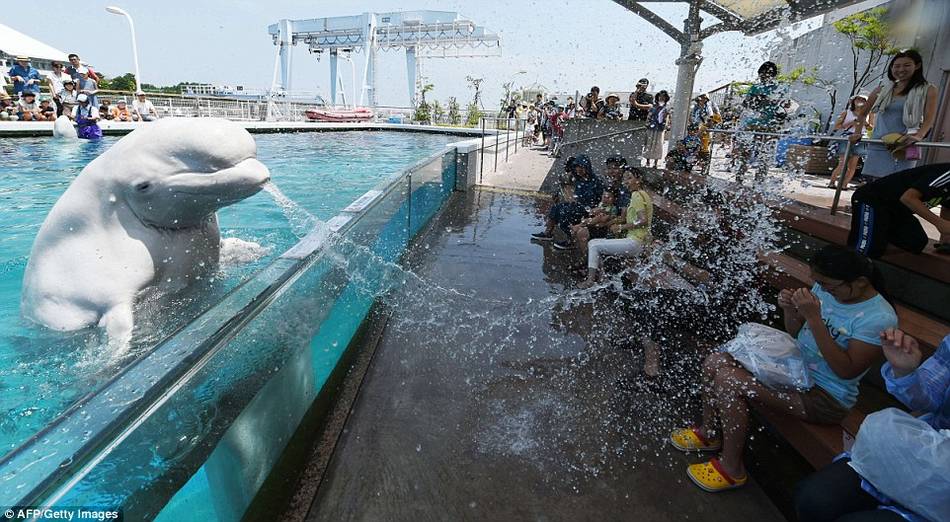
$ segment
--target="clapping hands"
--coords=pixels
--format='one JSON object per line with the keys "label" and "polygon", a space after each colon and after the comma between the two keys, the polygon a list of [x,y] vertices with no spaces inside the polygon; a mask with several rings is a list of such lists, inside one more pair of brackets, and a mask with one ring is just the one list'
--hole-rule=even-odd
{"label": "clapping hands", "polygon": [[881,341],[884,354],[888,361],[891,365],[897,377],[902,377],[914,371],[920,365],[922,358],[922,353],[916,339],[897,328],[888,328],[880,334]]}

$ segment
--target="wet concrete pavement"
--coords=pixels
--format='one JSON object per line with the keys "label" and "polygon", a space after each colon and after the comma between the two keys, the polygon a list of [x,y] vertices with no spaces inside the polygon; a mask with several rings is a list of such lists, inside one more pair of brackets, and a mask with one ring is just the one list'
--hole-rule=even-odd
{"label": "wet concrete pavement", "polygon": [[753,479],[746,488],[718,495],[704,493],[687,480],[684,467],[700,457],[678,454],[665,443],[664,434],[696,413],[696,399],[678,379],[694,377],[698,356],[668,357],[664,384],[646,384],[640,375],[641,358],[622,319],[605,303],[567,303],[572,278],[564,268],[565,255],[528,241],[528,235],[542,225],[542,202],[528,197],[484,191],[459,194],[416,247],[407,283],[391,301],[393,312],[307,518],[311,520],[784,520]]}

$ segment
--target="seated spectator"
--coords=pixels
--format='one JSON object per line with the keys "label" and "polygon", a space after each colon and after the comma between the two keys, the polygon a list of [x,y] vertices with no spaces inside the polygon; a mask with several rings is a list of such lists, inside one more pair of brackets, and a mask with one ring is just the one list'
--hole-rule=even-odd
{"label": "seated spectator", "polygon": [[40,100],[39,105],[39,115],[37,119],[40,121],[54,121],[56,118],[56,109],[51,103],[50,98],[44,95]]}
{"label": "seated spectator", "polygon": [[15,121],[19,119],[17,113],[17,104],[13,101],[11,96],[4,91],[0,89],[0,120],[5,121]]}
{"label": "seated spectator", "polygon": [[667,154],[665,159],[666,163],[666,169],[678,172],[691,172],[696,165],[700,163],[702,154],[702,141],[700,129],[698,125],[690,125],[687,130],[687,135],[678,142]]}
{"label": "seated spectator", "polygon": [[[855,469],[850,456],[846,455],[823,469],[807,477],[797,488],[795,505],[798,519],[819,522],[842,520],[873,520],[901,522],[907,520],[950,520],[950,497],[932,498],[933,491],[928,491],[928,495],[910,495],[906,498],[891,498]],[[917,419],[907,421],[915,424],[919,434],[950,429],[950,335],[943,339],[935,354],[922,363],[922,353],[916,340],[898,329],[886,329],[881,335],[883,351],[887,361],[881,370],[888,391],[912,411],[926,413]],[[946,460],[947,451],[939,452],[936,447],[926,452],[936,441],[946,441],[945,437],[937,436],[929,439],[919,440],[894,437],[889,452],[905,452],[909,455],[928,455],[925,463],[919,458],[905,462],[902,466],[884,470],[871,470],[887,476],[891,482],[901,480],[900,476],[894,476],[897,468],[927,470],[932,477],[941,468],[945,473],[950,465]],[[942,454],[945,460],[938,462],[930,460]],[[914,477],[907,477],[907,484],[914,484]]]}
{"label": "seated spectator", "polygon": [[[562,201],[555,204],[549,212],[543,232],[532,234],[532,239],[539,241],[553,241],[555,228],[561,229],[565,234],[569,234],[571,226],[578,224],[587,214],[594,207],[598,204],[603,192],[603,184],[593,172],[589,157],[585,155],[580,155],[568,159],[566,166],[572,169],[572,178],[574,199],[570,202]],[[574,247],[569,243],[554,242],[558,249],[567,250]]]}
{"label": "seated spectator", "polygon": [[8,75],[13,82],[15,95],[22,95],[23,92],[31,92],[37,95],[40,91],[40,86],[42,81],[38,70],[31,65],[29,56],[21,55],[16,57],[14,64],[8,72]]}
{"label": "seated spectator", "polygon": [[138,116],[129,109],[125,100],[121,99],[117,101],[116,106],[111,109],[112,119],[116,121],[138,121]]}
{"label": "seated spectator", "polygon": [[[950,163],[938,163],[901,171],[862,186],[852,196],[852,217],[848,243],[861,253],[873,258],[881,257],[889,243],[914,253],[919,253],[927,246],[928,238],[916,216],[922,218],[935,226],[940,234],[940,241],[935,249],[938,253],[950,254]],[[930,209],[941,204],[941,210],[939,216]]]}
{"label": "seated spectator", "polygon": [[136,99],[132,105],[132,111],[137,117],[139,121],[152,121],[159,118],[157,111],[151,101],[147,100],[144,92],[138,91],[136,94]]}
{"label": "seated spectator", "polygon": [[111,102],[108,100],[102,100],[102,101],[99,107],[100,119],[111,120],[114,118],[112,110]]}
{"label": "seated spectator", "polygon": [[90,101],[88,95],[84,93],[80,93],[77,98],[78,105],[72,109],[72,119],[76,122],[78,137],[84,139],[95,140],[102,137],[102,132],[97,124],[99,117],[99,111]]}
{"label": "seated spectator", "polygon": [[607,96],[605,104],[601,108],[596,116],[598,120],[603,120],[618,121],[623,120],[623,114],[619,103],[620,97],[616,94],[612,93]]}
{"label": "seated spectator", "polygon": [[675,430],[670,437],[671,444],[680,451],[721,451],[720,458],[688,466],[688,477],[703,490],[715,492],[742,487],[748,480],[742,457],[749,421],[749,409],[752,404],[810,422],[821,424],[839,424],[856,402],[859,381],[881,353],[880,332],[897,324],[896,312],[880,293],[883,289],[882,277],[873,262],[856,252],[833,244],[818,250],[811,262],[811,276],[816,282],[811,289],[781,290],[777,301],[783,312],[785,331],[796,337],[804,364],[814,384],[809,390],[776,391],[762,384],[747,370],[726,353],[714,353],[706,358],[702,369],[703,403],[702,425],[695,427]]}
{"label": "seated spectator", "polygon": [[625,172],[623,178],[623,183],[631,195],[622,222],[612,225],[610,230],[614,235],[615,239],[593,239],[588,244],[588,275],[586,280],[578,286],[582,288],[588,288],[596,284],[601,271],[602,257],[607,255],[629,257],[638,255],[648,243],[652,241],[651,227],[652,223],[653,209],[651,198],[647,192],[641,189],[641,181],[636,171],[632,169]]}
{"label": "seated spectator", "polygon": [[36,93],[29,91],[22,91],[20,99],[17,104],[17,116],[20,121],[38,121],[41,117],[39,106],[36,100]]}
{"label": "seated spectator", "polygon": [[573,270],[582,270],[587,274],[587,267],[588,243],[590,239],[609,237],[610,233],[609,229],[612,225],[621,223],[623,221],[620,217],[625,211],[630,199],[630,192],[622,184],[623,170],[626,166],[626,160],[620,156],[611,156],[606,159],[605,182],[605,193],[610,192],[614,194],[615,205],[617,209],[616,217],[611,222],[603,223],[580,223],[571,228],[571,236],[574,243],[585,260],[582,265],[572,267]]}

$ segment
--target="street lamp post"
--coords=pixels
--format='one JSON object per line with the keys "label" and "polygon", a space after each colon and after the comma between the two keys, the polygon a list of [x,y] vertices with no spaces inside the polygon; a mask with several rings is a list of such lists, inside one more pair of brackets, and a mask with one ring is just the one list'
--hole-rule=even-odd
{"label": "street lamp post", "polygon": [[131,37],[134,68],[136,93],[137,92],[141,91],[141,83],[138,58],[134,24],[131,16],[127,12],[120,8],[115,6],[108,6],[104,9],[110,13],[123,16],[127,19],[130,29]]}

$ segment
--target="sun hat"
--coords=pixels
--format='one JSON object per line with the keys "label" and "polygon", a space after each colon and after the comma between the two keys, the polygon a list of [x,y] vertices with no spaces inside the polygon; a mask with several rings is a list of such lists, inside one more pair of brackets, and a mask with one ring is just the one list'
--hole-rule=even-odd
{"label": "sun hat", "polygon": [[611,93],[606,96],[605,100],[609,100],[611,98],[615,98],[619,101],[620,100],[620,96],[618,94],[614,93]]}
{"label": "sun hat", "polygon": [[2,90],[0,90],[0,99],[11,99],[11,96],[4,91]]}
{"label": "sun hat", "polygon": [[65,85],[68,84],[75,84],[75,81],[71,78],[67,78],[69,79],[64,79],[62,83]]}
{"label": "sun hat", "polygon": [[123,99],[121,99],[116,102],[117,105],[122,105],[126,104],[126,101]]}
{"label": "sun hat", "polygon": [[37,94],[31,91],[24,91],[21,93],[21,97],[33,96],[35,97],[36,95]]}
{"label": "sun hat", "polygon": [[25,55],[19,55],[15,57],[15,61],[30,61],[30,57],[29,57]]}
{"label": "sun hat", "polygon": [[77,101],[80,102],[84,102],[88,101],[88,97],[87,94],[83,93],[80,93],[77,97]]}
{"label": "sun hat", "polygon": [[138,96],[143,96],[146,94],[143,91],[139,90],[140,91],[136,91],[135,95]]}

